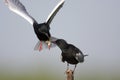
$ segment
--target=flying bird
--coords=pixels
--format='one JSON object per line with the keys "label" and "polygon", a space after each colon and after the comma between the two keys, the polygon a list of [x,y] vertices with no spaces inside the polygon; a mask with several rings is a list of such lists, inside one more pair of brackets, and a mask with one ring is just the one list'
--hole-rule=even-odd
{"label": "flying bird", "polygon": [[51,42],[54,37],[51,37],[51,35],[49,31],[50,31],[50,25],[53,19],[57,13],[62,7],[65,1],[63,0],[62,0],[59,2],[48,16],[45,22],[39,24],[27,11],[24,5],[18,0],[4,0],[6,5],[7,5],[10,10],[17,14],[25,19],[33,26],[34,30],[34,31],[36,35],[39,40],[39,42],[38,42],[40,45],[36,47],[40,47],[36,49],[41,50],[42,50],[42,46],[43,44],[47,45],[49,49],[50,49],[50,48],[52,44]]}
{"label": "flying bird", "polygon": [[73,72],[74,72],[76,67],[78,63],[80,63],[84,62],[84,57],[88,55],[84,55],[81,50],[76,47],[73,45],[68,43],[63,39],[57,39],[57,40],[52,43],[54,43],[61,49],[62,53],[61,54],[62,58],[62,62],[65,62],[66,60],[67,64],[67,71],[69,68],[69,64],[75,65]]}

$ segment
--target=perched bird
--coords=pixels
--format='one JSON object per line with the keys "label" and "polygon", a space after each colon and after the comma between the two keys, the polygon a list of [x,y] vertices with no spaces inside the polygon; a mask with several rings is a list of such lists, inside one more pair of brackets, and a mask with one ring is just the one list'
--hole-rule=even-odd
{"label": "perched bird", "polygon": [[48,48],[50,48],[51,44],[51,41],[53,37],[51,37],[51,35],[49,31],[50,29],[50,24],[52,21],[54,17],[63,5],[65,1],[63,0],[62,0],[59,2],[48,16],[45,22],[38,24],[38,22],[30,15],[29,14],[23,4],[18,0],[4,0],[6,5],[7,5],[10,10],[19,15],[25,19],[31,24],[32,24],[33,27],[36,35],[37,35],[37,37],[39,40],[38,44],[39,43],[40,43],[39,48],[37,49],[42,50],[42,45],[44,42],[46,46],[47,44]]}
{"label": "perched bird", "polygon": [[84,57],[88,55],[84,55],[81,51],[81,50],[78,49],[78,48],[71,44],[68,44],[65,40],[61,39],[57,39],[57,40],[52,43],[54,43],[60,48],[62,52],[61,57],[62,55],[62,62],[65,62],[66,60],[67,64],[67,69],[69,69],[69,64],[75,65],[73,72],[74,72],[75,69],[78,63],[80,62],[80,63],[84,62]]}

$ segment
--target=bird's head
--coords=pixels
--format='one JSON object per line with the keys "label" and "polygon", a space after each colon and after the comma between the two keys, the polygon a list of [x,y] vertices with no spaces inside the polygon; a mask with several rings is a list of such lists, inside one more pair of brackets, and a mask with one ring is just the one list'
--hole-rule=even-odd
{"label": "bird's head", "polygon": [[67,44],[67,42],[63,39],[58,39],[52,43],[56,44],[60,49],[66,48]]}

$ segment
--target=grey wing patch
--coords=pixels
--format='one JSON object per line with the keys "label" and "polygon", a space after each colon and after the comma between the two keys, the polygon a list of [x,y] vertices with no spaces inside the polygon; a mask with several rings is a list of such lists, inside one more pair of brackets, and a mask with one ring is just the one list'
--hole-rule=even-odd
{"label": "grey wing patch", "polygon": [[75,57],[78,62],[84,62],[84,55],[80,54],[81,53],[76,53],[76,57]]}
{"label": "grey wing patch", "polygon": [[80,61],[80,53],[76,53],[75,57],[78,62]]}

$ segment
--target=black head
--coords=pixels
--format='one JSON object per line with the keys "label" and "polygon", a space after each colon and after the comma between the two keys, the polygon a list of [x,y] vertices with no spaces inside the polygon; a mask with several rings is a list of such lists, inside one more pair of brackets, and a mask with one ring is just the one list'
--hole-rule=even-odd
{"label": "black head", "polygon": [[57,39],[55,42],[55,43],[58,47],[62,49],[67,47],[68,44],[67,43],[64,39]]}
{"label": "black head", "polygon": [[50,26],[46,23],[40,23],[42,24],[38,24],[38,27],[41,32],[48,32],[50,30]]}

